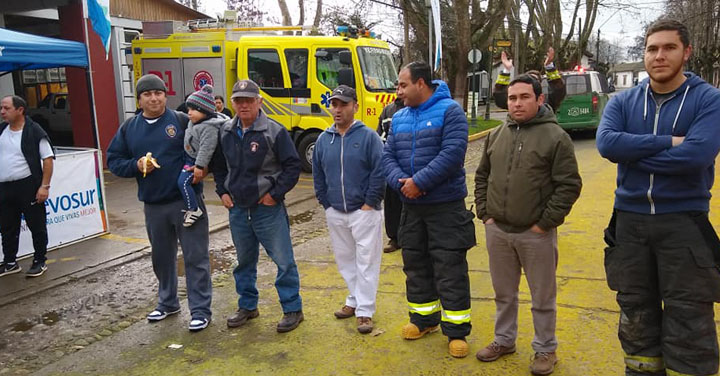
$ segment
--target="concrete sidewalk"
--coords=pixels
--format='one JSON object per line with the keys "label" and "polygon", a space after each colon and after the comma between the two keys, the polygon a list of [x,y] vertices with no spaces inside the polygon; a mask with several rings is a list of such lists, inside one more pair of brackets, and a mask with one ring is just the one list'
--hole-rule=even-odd
{"label": "concrete sidewalk", "polygon": [[[106,209],[109,214],[109,233],[101,236],[59,248],[48,252],[48,270],[39,278],[26,278],[23,273],[30,268],[33,259],[29,257],[20,261],[23,272],[0,279],[0,307],[15,301],[63,284],[70,280],[81,278],[105,269],[131,261],[143,256],[150,251],[145,228],[143,209],[143,204],[137,199],[137,187],[135,179],[117,178],[105,170],[105,197]],[[205,180],[204,189],[205,202],[207,206],[211,233],[228,227],[228,214],[214,191],[215,184],[211,176]],[[303,173],[297,186],[287,195],[286,204],[289,206],[308,199],[314,199],[311,174]]]}

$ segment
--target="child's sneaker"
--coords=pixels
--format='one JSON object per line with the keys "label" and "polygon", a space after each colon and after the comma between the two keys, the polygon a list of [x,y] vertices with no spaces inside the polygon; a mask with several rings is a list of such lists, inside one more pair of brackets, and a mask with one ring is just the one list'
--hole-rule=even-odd
{"label": "child's sneaker", "polygon": [[203,212],[199,207],[197,210],[193,211],[185,211],[184,218],[183,226],[185,227],[189,227],[193,225],[203,214]]}

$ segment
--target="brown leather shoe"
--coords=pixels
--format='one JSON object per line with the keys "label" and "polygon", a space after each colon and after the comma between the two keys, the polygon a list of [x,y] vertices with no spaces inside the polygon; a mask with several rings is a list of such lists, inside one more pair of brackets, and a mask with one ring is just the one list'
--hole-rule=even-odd
{"label": "brown leather shoe", "polygon": [[357,329],[359,333],[366,334],[371,333],[373,329],[373,322],[371,318],[369,317],[364,317],[360,316],[362,317],[357,317]]}
{"label": "brown leather shoe", "polygon": [[253,310],[249,310],[241,308],[227,318],[227,327],[233,328],[241,326],[245,324],[248,320],[253,319],[259,316],[259,312],[258,309]]}
{"label": "brown leather shoe", "polygon": [[383,252],[386,253],[390,253],[396,251],[400,248],[397,242],[396,241],[391,239],[388,243],[383,249]]}
{"label": "brown leather shoe", "polygon": [[304,320],[304,316],[302,311],[298,311],[292,312],[285,313],[283,317],[279,323],[278,321],[277,328],[277,332],[282,333],[288,332],[293,330],[298,327],[300,323]]}
{"label": "brown leather shoe", "polygon": [[339,319],[343,319],[353,317],[355,314],[355,309],[356,308],[345,305],[343,307],[338,310],[334,312],[335,317]]}
{"label": "brown leather shoe", "polygon": [[402,335],[404,339],[412,340],[420,338],[427,334],[436,332],[440,329],[439,325],[427,327],[422,330],[419,329],[416,325],[412,323],[407,323],[409,324],[404,325],[402,329]]}
{"label": "brown leather shoe", "polygon": [[558,360],[555,352],[539,352],[534,355],[532,364],[530,366],[530,370],[533,375],[549,375],[554,371],[554,367]]}
{"label": "brown leather shoe", "polygon": [[494,341],[486,347],[478,351],[476,354],[477,359],[486,362],[490,362],[496,360],[502,356],[508,354],[514,353],[517,350],[514,344],[509,347],[503,346]]}

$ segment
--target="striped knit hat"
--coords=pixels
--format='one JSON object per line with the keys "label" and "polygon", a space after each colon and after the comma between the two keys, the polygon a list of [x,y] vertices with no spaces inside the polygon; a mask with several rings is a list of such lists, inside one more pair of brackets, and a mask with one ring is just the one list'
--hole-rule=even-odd
{"label": "striped knit hat", "polygon": [[186,102],[189,107],[196,109],[205,113],[211,115],[215,113],[215,107],[213,91],[213,87],[210,85],[205,85],[200,90],[193,93],[187,98]]}

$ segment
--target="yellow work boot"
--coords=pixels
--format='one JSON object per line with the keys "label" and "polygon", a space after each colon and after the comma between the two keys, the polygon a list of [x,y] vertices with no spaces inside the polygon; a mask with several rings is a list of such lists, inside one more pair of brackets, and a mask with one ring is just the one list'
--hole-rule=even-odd
{"label": "yellow work boot", "polygon": [[431,326],[426,328],[421,331],[416,325],[412,323],[407,323],[409,324],[404,325],[402,329],[402,335],[404,339],[412,340],[422,338],[425,334],[437,332],[439,329],[439,325]]}
{"label": "yellow work boot", "polygon": [[464,339],[454,339],[449,342],[449,351],[450,355],[456,358],[463,358],[467,356],[469,352],[469,347],[467,343]]}

